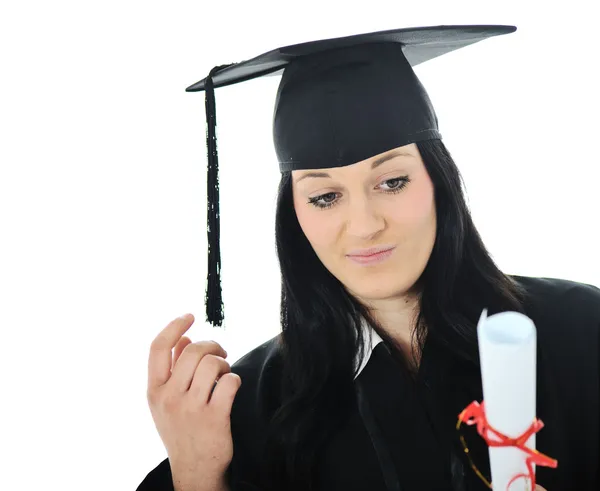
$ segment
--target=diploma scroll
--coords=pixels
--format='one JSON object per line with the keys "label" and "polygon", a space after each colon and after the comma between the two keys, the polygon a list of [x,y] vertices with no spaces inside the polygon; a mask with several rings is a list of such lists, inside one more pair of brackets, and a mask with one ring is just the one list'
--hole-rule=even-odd
{"label": "diploma scroll", "polygon": [[[536,347],[537,337],[534,323],[525,315],[515,312],[504,312],[487,317],[487,310],[483,310],[477,327],[486,418],[490,426],[510,438],[516,438],[522,435],[529,429],[536,418]],[[531,484],[524,479],[519,479],[508,485],[515,476],[529,474],[526,462],[528,455],[519,448],[511,446],[501,447],[490,446],[489,450],[492,484],[494,490],[527,490]],[[525,442],[526,447],[535,449],[535,432]],[[490,440],[499,440],[491,433]]]}

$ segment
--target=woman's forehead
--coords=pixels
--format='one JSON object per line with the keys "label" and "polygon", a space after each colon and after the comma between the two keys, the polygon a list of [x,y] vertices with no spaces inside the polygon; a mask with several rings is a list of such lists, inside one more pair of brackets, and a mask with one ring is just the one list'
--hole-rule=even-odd
{"label": "woman's forehead", "polygon": [[362,161],[343,167],[336,166],[314,169],[292,170],[292,176],[299,178],[311,176],[316,177],[328,177],[329,173],[343,173],[345,169],[354,169],[363,168],[370,171],[391,160],[401,159],[406,162],[415,162],[419,161],[420,157],[416,144],[413,143],[395,148],[379,154],[374,155]]}

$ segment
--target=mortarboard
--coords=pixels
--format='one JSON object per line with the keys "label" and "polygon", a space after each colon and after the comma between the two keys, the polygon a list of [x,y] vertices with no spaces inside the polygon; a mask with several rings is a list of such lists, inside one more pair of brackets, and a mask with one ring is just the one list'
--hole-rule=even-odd
{"label": "mortarboard", "polygon": [[215,325],[221,325],[224,317],[220,280],[220,232],[218,162],[216,139],[216,115],[214,89],[268,75],[282,75],[276,96],[273,125],[273,138],[280,171],[348,166],[403,145],[431,139],[441,139],[436,115],[428,95],[412,69],[416,65],[490,37],[514,32],[517,27],[500,25],[460,25],[456,26],[433,26],[398,29],[309,42],[278,48],[246,61],[214,67],[206,78],[188,87],[187,92],[206,91],[206,108],[208,163],[207,193],[208,201],[208,276],[205,302],[207,321]]}

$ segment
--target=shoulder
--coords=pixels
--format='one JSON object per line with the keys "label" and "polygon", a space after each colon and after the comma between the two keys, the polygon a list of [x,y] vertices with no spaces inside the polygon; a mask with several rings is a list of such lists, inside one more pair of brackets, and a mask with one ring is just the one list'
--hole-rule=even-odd
{"label": "shoulder", "polygon": [[281,363],[281,335],[278,335],[263,343],[253,349],[242,357],[232,365],[232,371],[240,376],[242,380],[242,387],[246,387],[245,393],[250,390],[254,391],[264,389],[268,385],[275,383],[274,377],[280,373]]}
{"label": "shoulder", "polygon": [[551,350],[567,354],[585,356],[588,360],[593,354],[597,359],[600,346],[600,289],[593,285],[562,279],[513,276],[511,277],[526,290],[525,313],[535,322],[539,342]]}
{"label": "shoulder", "polygon": [[516,275],[509,276],[530,291],[540,293],[564,295],[562,294],[578,293],[591,296],[600,299],[600,288],[593,285],[566,279],[545,277],[532,277]]}
{"label": "shoulder", "polygon": [[241,484],[258,483],[260,479],[259,470],[269,424],[273,414],[280,404],[282,362],[280,339],[279,335],[253,349],[232,365],[231,370],[240,376],[242,383],[235,397],[231,412],[231,429],[234,448],[234,457],[228,470],[230,482],[233,488],[237,489]]}
{"label": "shoulder", "polygon": [[278,335],[253,349],[232,365],[232,372],[238,374],[243,382],[236,395],[232,409],[232,424],[241,428],[252,428],[258,431],[266,424],[273,412],[279,405],[279,399],[281,382],[282,362],[281,335]]}
{"label": "shoulder", "polygon": [[536,313],[543,311],[558,319],[569,320],[577,320],[594,322],[600,322],[600,288],[593,285],[573,281],[565,279],[538,277],[513,276],[511,277],[524,288],[527,293],[527,298],[525,304],[526,309]]}

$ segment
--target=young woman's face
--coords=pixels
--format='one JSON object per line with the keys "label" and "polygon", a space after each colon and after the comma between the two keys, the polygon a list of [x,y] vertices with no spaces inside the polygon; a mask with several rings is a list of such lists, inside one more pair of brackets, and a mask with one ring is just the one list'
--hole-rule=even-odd
{"label": "young woman's face", "polygon": [[[409,144],[345,167],[292,171],[294,206],[301,228],[323,264],[351,293],[365,300],[377,300],[397,297],[409,292],[424,270],[434,245],[436,232],[436,218],[433,186],[415,143]],[[393,248],[391,252],[368,258],[352,257],[356,254],[368,254],[365,248]]]}

